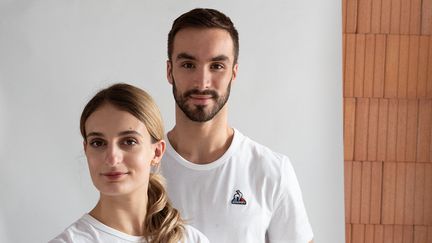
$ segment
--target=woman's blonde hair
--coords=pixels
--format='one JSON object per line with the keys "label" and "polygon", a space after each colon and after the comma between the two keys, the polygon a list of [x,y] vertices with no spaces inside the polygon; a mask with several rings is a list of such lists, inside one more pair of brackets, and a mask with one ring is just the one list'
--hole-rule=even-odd
{"label": "woman's blonde hair", "polygon": [[[121,110],[128,112],[138,119],[143,122],[152,138],[153,142],[159,141],[163,139],[164,135],[163,123],[160,112],[156,104],[150,95],[143,90],[129,84],[119,83],[111,86],[98,92],[87,104],[82,113],[80,121],[80,128],[82,136],[86,141],[86,136],[85,123],[92,113],[105,104],[110,104]],[[166,194],[164,178],[160,174],[151,173],[149,178],[148,195],[147,214],[145,220],[145,236],[150,243],[176,243],[182,240],[185,232],[184,223],[179,213],[171,204]]]}

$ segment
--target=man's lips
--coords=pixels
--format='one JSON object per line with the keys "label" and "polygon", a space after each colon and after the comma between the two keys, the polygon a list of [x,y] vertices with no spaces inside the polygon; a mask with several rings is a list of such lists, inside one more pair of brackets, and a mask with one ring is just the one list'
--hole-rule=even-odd
{"label": "man's lips", "polygon": [[194,94],[189,96],[194,99],[203,100],[211,99],[214,97],[211,95],[198,95]]}
{"label": "man's lips", "polygon": [[188,96],[192,104],[201,106],[205,106],[209,104],[214,98],[214,96],[210,94],[192,94]]}
{"label": "man's lips", "polygon": [[216,99],[218,98],[218,94],[216,91],[212,90],[203,90],[194,89],[187,91],[184,93],[184,97],[187,97],[197,99]]}

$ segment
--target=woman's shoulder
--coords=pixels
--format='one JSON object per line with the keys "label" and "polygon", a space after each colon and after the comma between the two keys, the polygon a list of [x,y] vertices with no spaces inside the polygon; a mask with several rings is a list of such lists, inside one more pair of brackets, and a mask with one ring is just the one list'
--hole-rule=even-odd
{"label": "woman's shoulder", "polygon": [[[98,222],[92,222],[95,221],[90,215],[86,214],[79,219],[68,227],[60,234],[56,237],[47,243],[66,243],[77,242],[81,243],[94,242],[107,242],[108,239],[111,242],[146,242],[142,237],[132,236],[126,235],[120,232],[114,232],[114,230],[110,230],[107,226],[97,225]],[[210,243],[207,237],[197,229],[189,225],[185,225],[185,232],[184,243]]]}
{"label": "woman's shoulder", "polygon": [[[53,239],[48,242],[51,243],[60,243],[73,242],[78,239],[82,237],[84,239],[80,242],[85,242],[86,235],[89,235],[82,232],[88,231],[88,223],[84,220],[85,216],[84,216],[79,219],[66,228],[65,230]],[[87,239],[90,240],[92,239]]]}
{"label": "woman's shoulder", "polygon": [[188,225],[185,225],[185,243],[209,243],[209,241],[207,237],[197,229],[192,226]]}
{"label": "woman's shoulder", "polygon": [[142,243],[147,242],[144,237],[138,236],[129,235],[108,226],[99,221],[88,214],[84,214],[81,218],[65,229],[62,233],[48,243],[83,243],[106,242],[131,242]]}

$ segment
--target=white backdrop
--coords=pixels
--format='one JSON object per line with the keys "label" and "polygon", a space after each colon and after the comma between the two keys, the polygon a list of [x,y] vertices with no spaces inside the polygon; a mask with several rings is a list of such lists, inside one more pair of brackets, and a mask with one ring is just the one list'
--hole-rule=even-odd
{"label": "white backdrop", "polygon": [[341,0],[281,1],[238,1],[222,0],[218,1],[192,0],[183,1],[85,0],[0,0],[0,242],[46,242],[94,206],[98,197],[89,177],[79,132],[79,116],[84,105],[97,90],[115,82],[128,82],[143,88],[152,94],[161,108],[167,130],[174,125],[174,104],[169,83],[165,79],[166,38],[172,22],[179,14],[196,7],[209,7],[218,9],[230,16],[240,33],[239,74],[230,98],[230,123],[248,136],[290,157],[296,170],[317,243],[344,242],[342,126]]}

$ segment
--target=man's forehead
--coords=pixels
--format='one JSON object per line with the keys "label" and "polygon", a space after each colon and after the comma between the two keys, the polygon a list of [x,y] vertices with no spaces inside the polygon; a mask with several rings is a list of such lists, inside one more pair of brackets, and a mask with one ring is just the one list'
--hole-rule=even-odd
{"label": "man's forehead", "polygon": [[208,28],[204,27],[187,27],[179,30],[177,32],[174,37],[174,39],[178,36],[185,35],[190,37],[194,35],[198,36],[216,34],[223,35],[230,38],[231,39],[230,33],[226,30],[221,28],[215,27]]}
{"label": "man's forehead", "polygon": [[234,56],[234,43],[229,33],[225,30],[218,28],[186,28],[179,31],[174,38],[173,47],[173,60],[182,59],[198,60],[199,59],[212,60],[216,59],[220,61],[228,59],[228,60],[232,60]]}

